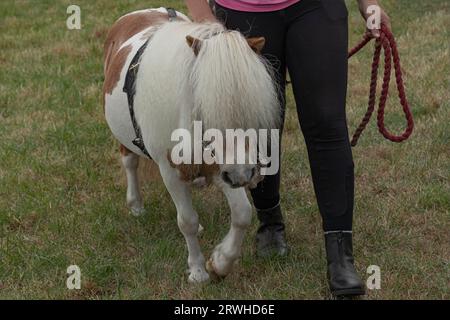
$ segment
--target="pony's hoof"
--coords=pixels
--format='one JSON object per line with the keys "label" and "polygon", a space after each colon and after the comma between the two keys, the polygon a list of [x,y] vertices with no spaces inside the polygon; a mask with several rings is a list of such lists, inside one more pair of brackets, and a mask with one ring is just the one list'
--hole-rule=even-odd
{"label": "pony's hoof", "polygon": [[219,275],[216,271],[213,260],[211,259],[209,259],[206,264],[206,269],[208,272],[211,279],[212,280],[216,282],[222,281],[226,276],[227,275]]}
{"label": "pony's hoof", "polygon": [[132,216],[137,217],[142,216],[146,214],[146,209],[144,207],[138,208],[132,208],[134,207],[130,208],[130,212]]}
{"label": "pony's hoof", "polygon": [[188,282],[191,283],[196,284],[208,282],[210,280],[210,276],[209,275],[206,271],[202,270],[199,269],[194,272],[189,272]]}

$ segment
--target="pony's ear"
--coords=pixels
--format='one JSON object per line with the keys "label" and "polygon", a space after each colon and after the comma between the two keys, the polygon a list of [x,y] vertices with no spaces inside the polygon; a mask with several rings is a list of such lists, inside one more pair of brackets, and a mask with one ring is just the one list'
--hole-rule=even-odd
{"label": "pony's ear", "polygon": [[248,38],[247,41],[249,45],[255,53],[260,54],[265,44],[265,38],[263,37],[257,37],[255,38]]}
{"label": "pony's ear", "polygon": [[189,47],[191,47],[194,52],[195,55],[198,56],[200,50],[202,45],[202,41],[189,35],[187,35],[186,38],[187,44],[188,42]]}

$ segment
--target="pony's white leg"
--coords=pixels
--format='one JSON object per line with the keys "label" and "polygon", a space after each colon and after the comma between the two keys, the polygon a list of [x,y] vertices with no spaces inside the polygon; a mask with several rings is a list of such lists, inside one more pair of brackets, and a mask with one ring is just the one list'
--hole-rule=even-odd
{"label": "pony's white leg", "polygon": [[208,271],[213,275],[223,277],[231,272],[235,261],[239,258],[246,230],[251,222],[251,215],[252,209],[244,188],[234,189],[225,184],[221,184],[223,192],[227,198],[231,211],[231,227],[228,233],[224,239],[215,249],[210,259],[207,264]]}
{"label": "pony's white leg", "polygon": [[139,163],[139,156],[125,148],[123,145],[120,149],[122,157],[122,163],[125,169],[127,180],[127,192],[126,199],[132,215],[139,216],[145,213],[145,209],[144,208],[140,190],[138,175],[137,171]]}
{"label": "pony's white leg", "polygon": [[160,169],[163,180],[172,198],[177,210],[177,220],[179,228],[186,241],[188,252],[189,280],[191,282],[204,282],[209,280],[209,275],[205,269],[205,259],[201,251],[199,242],[197,237],[199,230],[199,222],[198,215],[192,205],[191,191],[187,184],[181,181],[180,180],[176,171],[167,163],[160,164]]}

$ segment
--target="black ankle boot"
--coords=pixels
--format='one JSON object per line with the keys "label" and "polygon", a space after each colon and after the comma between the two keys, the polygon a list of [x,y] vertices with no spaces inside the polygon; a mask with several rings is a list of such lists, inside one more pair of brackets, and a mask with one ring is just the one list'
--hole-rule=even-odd
{"label": "black ankle boot", "polygon": [[345,232],[339,231],[337,232],[333,232],[325,233],[325,240],[328,270],[327,274],[330,288],[332,294],[337,297],[363,295],[365,294],[365,288],[363,283],[357,273],[354,266],[354,260],[352,250],[352,232]]}
{"label": "black ankle boot", "polygon": [[257,215],[260,222],[260,225],[256,235],[256,239],[257,255],[260,257],[265,257],[273,255],[285,256],[288,252],[288,247],[285,238],[285,227],[281,211],[280,205],[277,205],[275,208],[261,210],[257,209]]}

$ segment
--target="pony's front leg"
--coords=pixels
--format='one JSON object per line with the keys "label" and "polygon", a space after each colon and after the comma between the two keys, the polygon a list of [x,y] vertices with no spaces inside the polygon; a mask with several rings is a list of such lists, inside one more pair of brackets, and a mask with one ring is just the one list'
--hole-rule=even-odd
{"label": "pony's front leg", "polygon": [[224,193],[227,198],[231,211],[231,226],[229,232],[221,243],[215,248],[213,253],[207,264],[207,270],[212,276],[221,278],[224,277],[230,273],[236,260],[240,257],[241,251],[246,229],[247,229],[251,222],[251,217],[252,209],[244,188],[234,189],[223,183],[220,184]]}
{"label": "pony's front leg", "polygon": [[199,231],[199,222],[198,215],[192,205],[191,191],[187,184],[180,180],[176,171],[168,163],[160,164],[160,169],[163,180],[175,204],[177,212],[177,220],[179,228],[185,238],[187,246],[188,252],[189,281],[194,283],[199,282],[204,282],[209,280],[209,276],[205,269],[205,259],[201,251],[197,236]]}

